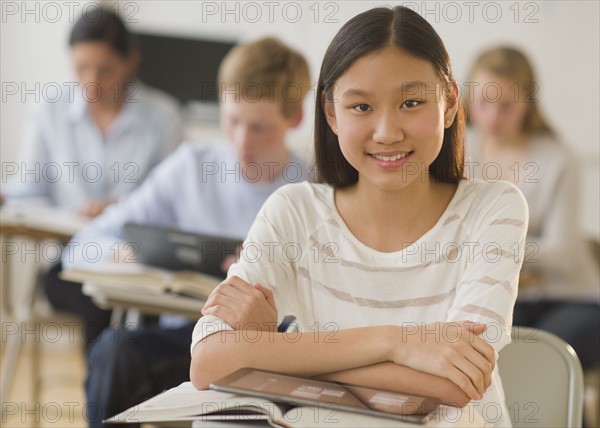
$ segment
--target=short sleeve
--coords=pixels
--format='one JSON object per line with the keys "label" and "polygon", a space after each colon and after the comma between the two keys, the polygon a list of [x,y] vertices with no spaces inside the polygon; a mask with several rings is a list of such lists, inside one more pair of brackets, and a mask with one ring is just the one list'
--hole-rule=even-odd
{"label": "short sleeve", "polygon": [[528,221],[528,209],[525,199],[517,187],[509,183],[486,183],[486,193],[478,205],[470,208],[477,212],[468,226],[470,231],[465,247],[466,268],[457,286],[455,300],[447,315],[447,321],[461,321],[466,320],[487,324],[487,329],[483,336],[494,348],[498,352],[510,342],[513,309],[517,295],[519,274],[523,261],[523,253]]}
{"label": "short sleeve", "polygon": [[223,320],[215,316],[209,315],[201,317],[196,324],[192,333],[192,340],[190,350],[190,352],[193,352],[194,347],[200,342],[212,334],[219,331],[230,331],[234,330],[230,325]]}
{"label": "short sleeve", "polygon": [[[243,245],[243,249],[238,262],[232,265],[228,272],[228,278],[236,276],[251,284],[258,283],[272,290],[278,312],[279,323],[287,315],[296,315],[297,307],[296,264],[300,261],[287,256],[287,251],[290,245],[304,242],[302,231],[298,229],[298,214],[294,209],[286,188],[293,186],[299,186],[303,184],[292,184],[281,187],[269,197],[259,212],[253,224]],[[221,330],[234,330],[225,321],[213,316],[203,316],[197,323],[193,335],[192,348],[201,340],[209,335]]]}
{"label": "short sleeve", "polygon": [[243,249],[239,262],[231,266],[227,277],[237,276],[249,283],[259,283],[273,291],[280,321],[286,315],[296,311],[297,307],[296,268],[307,251],[300,251],[302,256],[298,258],[291,254],[294,248],[306,248],[306,237],[300,226],[301,220],[298,212],[290,200],[290,194],[284,190],[288,187],[294,187],[298,185],[289,185],[282,188],[269,197],[257,216],[243,245]]}

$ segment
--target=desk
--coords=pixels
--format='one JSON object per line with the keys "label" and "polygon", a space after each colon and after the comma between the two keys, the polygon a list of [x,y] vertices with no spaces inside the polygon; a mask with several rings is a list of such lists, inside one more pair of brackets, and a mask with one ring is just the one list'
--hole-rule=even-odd
{"label": "desk", "polygon": [[128,290],[125,283],[122,287],[116,287],[113,285],[104,285],[99,283],[85,282],[82,289],[84,294],[90,296],[95,304],[104,309],[113,309],[113,319],[111,323],[118,322],[124,311],[124,310],[135,309],[143,313],[154,315],[159,315],[167,313],[185,316],[195,321],[201,316],[201,310],[205,302],[198,299],[172,294],[146,294],[140,293],[138,289],[132,290]]}
{"label": "desk", "polygon": [[[0,235],[4,240],[12,238],[26,238],[38,243],[46,241],[52,241],[65,244],[70,240],[73,235],[86,225],[89,219],[66,212],[46,207],[22,207],[20,208],[1,208],[0,213]],[[27,312],[30,308],[31,301],[17,302],[17,308],[11,308],[9,304],[10,300],[10,289],[8,285],[10,280],[10,264],[7,259],[2,268],[2,310],[9,311],[23,309]],[[3,245],[3,262],[9,255],[5,253],[5,245]],[[26,288],[34,288],[30,281],[26,281]]]}
{"label": "desk", "polygon": [[[32,308],[37,282],[39,263],[23,263],[24,270],[19,282],[19,294],[11,306],[11,287],[15,286],[11,282],[11,265],[15,260],[11,257],[17,254],[8,254],[6,250],[6,241],[12,239],[39,244],[50,241],[57,242],[62,245],[68,242],[72,236],[87,223],[89,219],[59,210],[43,207],[27,208],[23,207],[19,209],[1,208],[0,213],[0,235],[2,239],[2,306],[3,320],[5,314],[10,313],[16,321],[25,323],[33,320]],[[6,338],[3,362],[0,381],[0,397],[7,398],[15,373],[15,369],[23,344],[20,334],[13,334]],[[37,365],[34,357],[33,366]],[[37,366],[32,368],[37,371]]]}
{"label": "desk", "polygon": [[[78,215],[46,207],[36,207],[34,208],[22,208],[18,209],[2,208],[0,212],[0,235],[3,239],[2,292],[2,310],[10,312],[16,312],[19,318],[28,318],[31,307],[31,300],[35,286],[35,281],[24,281],[24,298],[17,302],[14,308],[9,305],[10,299],[10,263],[8,259],[11,254],[5,254],[6,247],[3,240],[12,238],[29,239],[36,243],[47,241],[53,241],[65,245],[71,238],[76,233],[88,223],[89,219]],[[33,265],[34,270],[37,274],[37,266]]]}
{"label": "desk", "polygon": [[88,218],[72,213],[47,207],[33,207],[31,208],[22,207],[18,208],[4,208],[0,209],[0,233],[23,234],[27,236],[35,237],[40,236],[44,238],[53,237],[64,242],[67,241],[91,220]]}

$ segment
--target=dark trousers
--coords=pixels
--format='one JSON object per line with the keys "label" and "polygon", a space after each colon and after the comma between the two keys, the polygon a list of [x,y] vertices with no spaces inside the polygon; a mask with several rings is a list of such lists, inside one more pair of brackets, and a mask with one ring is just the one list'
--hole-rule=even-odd
{"label": "dark trousers", "polygon": [[58,275],[62,270],[61,264],[59,263],[50,269],[44,280],[44,286],[49,301],[53,308],[73,314],[82,319],[82,334],[85,340],[86,346],[89,350],[89,345],[94,342],[100,334],[110,324],[111,311],[98,308],[92,301],[90,297],[83,294],[81,284],[60,279]]}
{"label": "dark trousers", "polygon": [[539,302],[529,302],[517,303],[514,308],[513,325],[520,326],[532,327],[553,333],[571,345],[577,354],[584,370],[600,364],[600,305],[594,303],[559,301],[541,301]]}
{"label": "dark trousers", "polygon": [[[102,427],[102,421],[159,393],[189,380],[189,371],[191,360],[190,352],[191,338],[194,324],[189,324],[180,328],[172,329],[164,329],[157,326],[143,326],[135,330],[116,329],[112,328],[106,329],[92,346],[88,356],[88,376],[86,382],[87,408],[87,419],[90,427]],[[105,426],[116,427],[112,423]],[[131,428],[132,424],[122,425]]]}

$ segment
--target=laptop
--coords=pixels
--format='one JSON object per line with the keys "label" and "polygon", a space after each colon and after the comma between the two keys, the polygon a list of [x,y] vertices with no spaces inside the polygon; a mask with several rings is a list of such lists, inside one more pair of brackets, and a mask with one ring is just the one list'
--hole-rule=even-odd
{"label": "laptop", "polygon": [[236,249],[242,245],[242,240],[196,233],[160,226],[144,224],[128,223],[124,226],[124,231],[127,241],[136,244],[136,258],[144,264],[170,270],[191,270],[225,279],[226,273],[221,268],[222,261],[229,255],[236,255]]}

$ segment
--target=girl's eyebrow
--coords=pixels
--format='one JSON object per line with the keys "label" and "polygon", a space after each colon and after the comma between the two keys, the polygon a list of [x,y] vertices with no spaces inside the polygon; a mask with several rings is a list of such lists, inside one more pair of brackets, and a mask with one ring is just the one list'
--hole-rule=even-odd
{"label": "girl's eyebrow", "polygon": [[366,96],[370,94],[370,92],[359,89],[356,89],[352,88],[343,92],[342,96],[354,96],[352,95],[359,96]]}
{"label": "girl's eyebrow", "polygon": [[[411,81],[409,82],[404,82],[401,86],[394,90],[394,92],[404,92],[417,94],[420,89],[427,86],[427,83],[423,81]],[[350,88],[343,92],[341,96],[366,96],[371,95],[371,92],[356,88]]]}
{"label": "girl's eyebrow", "polygon": [[423,81],[410,81],[412,82],[407,82],[402,84],[400,90],[404,92],[409,92],[414,91],[418,89],[420,89],[424,87],[427,87],[427,83]]}

